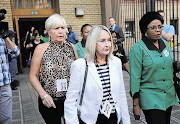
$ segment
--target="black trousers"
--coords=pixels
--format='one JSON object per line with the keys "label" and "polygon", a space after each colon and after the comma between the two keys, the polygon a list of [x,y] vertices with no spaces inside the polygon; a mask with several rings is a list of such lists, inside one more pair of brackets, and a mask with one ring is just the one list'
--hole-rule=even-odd
{"label": "black trousers", "polygon": [[147,110],[143,110],[143,112],[145,116],[146,122],[149,124],[170,124],[170,120],[172,108],[172,106],[167,109],[166,110],[166,111],[155,109]]}
{"label": "black trousers", "polygon": [[[105,116],[103,114],[99,114],[97,119],[96,124],[117,124],[117,117],[116,113],[113,113],[111,114],[109,119]],[[81,120],[80,119],[80,124],[87,124],[85,123]]]}
{"label": "black trousers", "polygon": [[46,124],[61,124],[61,118],[64,114],[64,100],[59,100],[55,101],[54,99],[54,102],[56,106],[56,108],[49,108],[45,106],[44,105],[42,102],[41,98],[38,99],[39,105],[39,111],[41,114]]}

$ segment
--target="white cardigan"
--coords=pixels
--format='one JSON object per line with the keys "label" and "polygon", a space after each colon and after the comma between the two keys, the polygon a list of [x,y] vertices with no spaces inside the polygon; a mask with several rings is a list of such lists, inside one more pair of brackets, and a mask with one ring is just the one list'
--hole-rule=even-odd
{"label": "white cardigan", "polygon": [[[88,71],[85,89],[81,108],[81,119],[87,124],[94,124],[96,123],[99,112],[100,106],[102,104],[103,94],[102,85],[95,65],[94,62],[88,62]],[[65,117],[66,124],[79,124],[78,118],[77,115],[77,109],[79,105],[79,101],[81,96],[82,87],[84,79],[85,69],[86,65],[85,60],[81,58],[73,62],[71,66],[71,74],[68,91],[67,91],[65,103],[64,105]],[[128,110],[126,95],[123,78],[122,71],[122,67],[121,62],[119,58],[113,56],[113,58],[108,60],[109,62],[110,79],[111,91],[112,96],[115,103],[115,107],[117,112],[117,116],[118,120],[117,123],[119,123],[122,117],[122,120],[123,124],[130,124],[130,118]]]}

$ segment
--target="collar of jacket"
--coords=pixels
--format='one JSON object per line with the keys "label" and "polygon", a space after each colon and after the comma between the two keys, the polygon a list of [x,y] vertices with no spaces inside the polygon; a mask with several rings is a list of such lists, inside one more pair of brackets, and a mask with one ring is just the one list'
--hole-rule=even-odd
{"label": "collar of jacket", "polygon": [[158,39],[159,46],[159,50],[152,42],[153,41],[149,41],[151,40],[146,37],[147,36],[142,36],[142,40],[145,44],[149,50],[155,50],[159,52],[162,52],[166,46],[162,39]]}

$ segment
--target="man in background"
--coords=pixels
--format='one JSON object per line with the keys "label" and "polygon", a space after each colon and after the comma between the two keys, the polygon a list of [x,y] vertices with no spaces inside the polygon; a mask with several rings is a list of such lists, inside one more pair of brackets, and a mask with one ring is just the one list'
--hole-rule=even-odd
{"label": "man in background", "polygon": [[[165,23],[164,22],[164,27],[163,27],[161,39],[165,40],[169,42],[172,41],[170,40],[174,38],[173,37],[175,34],[175,29],[173,25],[168,25]],[[165,22],[165,14],[163,10],[159,10],[157,11],[163,18]]]}
{"label": "man in background", "polygon": [[76,44],[78,41],[79,43],[78,38],[77,34],[73,31],[72,32],[72,27],[70,26],[68,26],[68,33],[69,31],[68,35],[68,39],[67,40],[74,44]]}
{"label": "man in background", "polygon": [[12,122],[12,92],[10,84],[11,82],[11,76],[9,70],[8,54],[12,55],[11,56],[11,57],[18,56],[19,54],[19,50],[17,46],[10,40],[7,34],[8,33],[1,33],[0,36],[0,124],[11,124]]}
{"label": "man in background", "polygon": [[[19,85],[19,81],[17,80],[15,80],[16,73],[17,61],[17,57],[19,56],[13,56],[12,58],[10,54],[8,54],[9,66],[9,71],[11,75],[11,86],[12,90],[16,90]],[[12,41],[15,36],[16,32],[15,32],[11,30],[9,30],[8,33],[9,38],[12,42],[14,41]]]}
{"label": "man in background", "polygon": [[111,26],[109,30],[112,32],[112,31],[116,32],[117,36],[117,42],[116,43],[117,45],[122,47],[123,49],[123,44],[122,43],[124,40],[124,35],[121,27],[117,26],[114,18],[112,17],[110,17],[109,20],[109,25]]}

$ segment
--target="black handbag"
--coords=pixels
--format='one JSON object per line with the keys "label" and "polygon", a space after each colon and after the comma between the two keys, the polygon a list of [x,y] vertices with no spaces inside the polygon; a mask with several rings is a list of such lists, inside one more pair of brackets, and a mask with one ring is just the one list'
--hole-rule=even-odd
{"label": "black handbag", "polygon": [[80,108],[82,104],[83,96],[85,90],[86,80],[88,71],[88,67],[86,59],[85,58],[86,66],[84,78],[83,87],[82,88],[80,100],[79,104],[79,108],[77,112],[79,121],[81,122],[80,116],[81,114]]}
{"label": "black handbag", "polygon": [[[177,76],[175,72],[173,76],[174,86],[178,97],[180,100],[180,80]],[[179,101],[179,103],[180,103],[180,102]]]}

